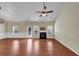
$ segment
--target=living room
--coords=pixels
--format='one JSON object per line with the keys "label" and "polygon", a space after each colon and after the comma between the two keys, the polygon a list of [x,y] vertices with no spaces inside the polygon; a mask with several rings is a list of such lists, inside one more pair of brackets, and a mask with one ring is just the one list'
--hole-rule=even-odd
{"label": "living room", "polygon": [[12,56],[10,55],[14,56],[19,55],[25,56],[23,55],[29,56],[27,55],[34,56],[54,56],[54,55],[58,56],[56,55],[60,56],[58,55],[64,56],[62,55],[71,56],[75,56],[79,55],[79,50],[78,46],[79,42],[78,44],[79,38],[78,40],[79,36],[78,37],[79,33],[78,34],[79,26],[78,28],[79,21],[79,15],[78,17],[79,13],[79,3],[74,2],[72,3],[73,2],[68,3],[60,2],[0,2],[0,33],[0,55],[5,56],[3,55],[8,56]]}

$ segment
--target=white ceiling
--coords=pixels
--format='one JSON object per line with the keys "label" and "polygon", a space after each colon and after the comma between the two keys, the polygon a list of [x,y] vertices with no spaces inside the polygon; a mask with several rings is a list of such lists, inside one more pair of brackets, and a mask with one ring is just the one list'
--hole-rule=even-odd
{"label": "white ceiling", "polygon": [[40,14],[38,13],[36,13],[36,11],[40,11],[43,7],[42,3],[43,4],[42,2],[0,2],[0,6],[3,8],[0,10],[0,18],[6,19],[4,20],[7,21],[25,21],[23,20],[30,21],[42,21],[40,20],[45,21],[51,21],[55,20],[57,16],[60,12],[62,8],[63,4],[62,2],[46,2],[47,10],[53,10],[54,12],[47,15],[49,16],[45,17],[39,17]]}

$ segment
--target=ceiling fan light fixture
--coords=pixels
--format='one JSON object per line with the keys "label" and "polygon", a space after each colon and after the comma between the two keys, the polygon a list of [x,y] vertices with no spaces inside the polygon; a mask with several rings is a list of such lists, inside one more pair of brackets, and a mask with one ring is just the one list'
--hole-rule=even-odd
{"label": "ceiling fan light fixture", "polygon": [[42,16],[47,16],[46,12],[45,14],[42,14]]}

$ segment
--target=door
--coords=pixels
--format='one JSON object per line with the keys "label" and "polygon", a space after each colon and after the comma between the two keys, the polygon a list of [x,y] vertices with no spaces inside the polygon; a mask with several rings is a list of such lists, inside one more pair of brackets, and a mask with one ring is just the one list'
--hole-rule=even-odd
{"label": "door", "polygon": [[28,38],[32,38],[32,26],[27,26],[27,36]]}
{"label": "door", "polygon": [[39,26],[34,26],[34,30],[33,34],[34,32],[34,37],[37,38],[39,38]]}

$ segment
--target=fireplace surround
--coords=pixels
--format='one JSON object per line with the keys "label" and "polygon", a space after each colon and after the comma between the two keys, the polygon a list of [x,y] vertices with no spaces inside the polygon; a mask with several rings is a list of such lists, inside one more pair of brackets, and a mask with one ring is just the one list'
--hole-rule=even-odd
{"label": "fireplace surround", "polygon": [[45,32],[40,32],[40,39],[46,39],[47,37],[47,33]]}

